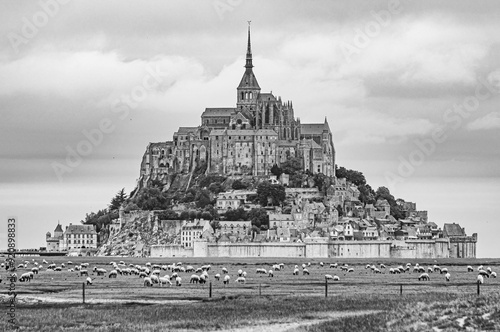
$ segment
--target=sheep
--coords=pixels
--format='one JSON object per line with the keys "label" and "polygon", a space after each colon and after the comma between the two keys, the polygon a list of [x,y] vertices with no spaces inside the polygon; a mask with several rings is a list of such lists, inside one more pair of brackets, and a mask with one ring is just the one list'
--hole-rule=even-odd
{"label": "sheep", "polygon": [[217,274],[215,274],[214,278],[218,281],[219,281],[221,276],[220,275],[218,272]]}
{"label": "sheep", "polygon": [[48,263],[44,258],[42,262],[44,263],[42,264],[48,264]]}
{"label": "sheep", "polygon": [[85,276],[83,275],[88,276],[88,271],[85,269],[83,270],[78,271],[80,272],[80,276]]}
{"label": "sheep", "polygon": [[318,264],[322,267],[325,265],[323,264],[325,263],[321,262]]}
{"label": "sheep", "polygon": [[293,275],[298,275],[299,273],[299,269],[297,268],[295,268],[293,272]]}
{"label": "sheep", "polygon": [[152,275],[156,275],[159,276],[161,272],[161,270],[157,269],[155,270],[153,270]]}
{"label": "sheep", "polygon": [[153,264],[155,265],[152,265],[152,269],[155,270],[160,270],[161,268],[161,266],[157,264]]}
{"label": "sheep", "polygon": [[365,269],[367,269],[371,268],[371,265],[369,264],[368,263],[365,267]]}
{"label": "sheep", "polygon": [[83,267],[88,268],[89,264],[90,263],[81,263],[80,266]]}
{"label": "sheep", "polygon": [[188,265],[185,269],[185,272],[195,272],[195,268],[192,266]]}
{"label": "sheep", "polygon": [[352,268],[350,268],[346,271],[349,273],[354,272],[354,269]]}
{"label": "sheep", "polygon": [[448,273],[448,269],[447,268],[443,268],[440,270],[440,274],[443,274]]}
{"label": "sheep", "polygon": [[382,264],[380,264],[380,268],[382,269],[386,269],[386,265]]}
{"label": "sheep", "polygon": [[226,275],[223,280],[223,284],[229,284],[230,278],[230,276],[228,275]]}
{"label": "sheep", "polygon": [[147,262],[145,265],[146,267],[151,268],[151,266],[152,266],[150,262]]}
{"label": "sheep", "polygon": [[89,277],[87,277],[86,280],[86,284],[88,285],[92,285],[92,279]]}
{"label": "sheep", "polygon": [[140,272],[139,274],[139,278],[144,278],[149,277],[147,276],[149,275],[144,272]]}
{"label": "sheep", "polygon": [[467,272],[473,272],[474,271],[473,267],[469,265],[468,267],[467,265]]}
{"label": "sheep", "polygon": [[436,271],[440,271],[441,269],[438,265],[434,265],[433,267],[433,271],[436,272]]}
{"label": "sheep", "polygon": [[112,270],[112,272],[111,270],[108,276],[110,278],[117,278],[117,272],[116,270]]}
{"label": "sheep", "polygon": [[179,276],[178,275],[177,272],[175,272],[171,275],[170,280],[175,279]]}
{"label": "sheep", "polygon": [[304,268],[303,271],[303,275],[310,275],[310,273],[307,268]]}
{"label": "sheep", "polygon": [[496,278],[497,277],[497,273],[493,271],[490,276],[493,278]]}
{"label": "sheep", "polygon": [[326,274],[325,277],[326,280],[332,280],[333,278],[333,276],[328,274]]}
{"label": "sheep", "polygon": [[447,282],[448,281],[449,283],[451,276],[449,272],[448,271],[445,276]]}
{"label": "sheep", "polygon": [[200,281],[200,276],[199,276],[195,274],[193,274],[192,276],[191,274],[190,283],[199,283]]}
{"label": "sheep", "polygon": [[208,279],[208,275],[204,274],[203,274],[199,276],[201,277],[200,278],[199,283],[202,284],[206,283],[207,279]]}
{"label": "sheep", "polygon": [[98,276],[102,276],[105,275],[107,271],[106,270],[102,268],[99,268],[94,271],[96,272]]}
{"label": "sheep", "polygon": [[209,263],[208,265],[204,265],[201,267],[203,271],[209,271],[211,267],[211,266]]}
{"label": "sheep", "polygon": [[272,267],[273,270],[277,271],[281,270],[281,266],[278,264],[274,264]]}
{"label": "sheep", "polygon": [[489,274],[484,270],[479,270],[479,275],[484,276],[488,278],[489,278]]}
{"label": "sheep", "polygon": [[477,277],[477,282],[478,284],[482,284],[484,283],[484,279],[482,275],[480,273]]}
{"label": "sheep", "polygon": [[168,284],[171,286],[172,286],[172,285],[171,281],[170,281],[168,276],[164,277],[159,278],[159,282],[160,286]]}
{"label": "sheep", "polygon": [[228,272],[227,268],[223,267],[222,266],[222,270],[221,268],[223,274],[228,274]]}
{"label": "sheep", "polygon": [[162,270],[166,271],[168,268],[168,266],[166,265],[162,265],[161,268]]}
{"label": "sheep", "polygon": [[340,278],[338,276],[334,275],[333,277],[333,281],[340,281]]}
{"label": "sheep", "polygon": [[238,271],[238,276],[240,276],[241,277],[243,273],[243,272],[240,268]]}
{"label": "sheep", "polygon": [[30,282],[32,278],[30,277],[30,273],[28,272],[26,273],[24,273],[20,276],[19,281],[19,282],[23,282],[27,281]]}
{"label": "sheep", "polygon": [[144,280],[144,284],[143,282],[144,287],[152,287],[153,285],[152,281],[150,277],[145,277]]}
{"label": "sheep", "polygon": [[433,273],[433,268],[432,267],[428,267],[427,270],[428,273]]}
{"label": "sheep", "polygon": [[430,281],[430,278],[428,273],[422,273],[418,278],[419,281]]}
{"label": "sheep", "polygon": [[243,277],[238,277],[236,280],[237,283],[241,283],[245,284],[246,283],[246,279]]}
{"label": "sheep", "polygon": [[487,267],[486,271],[487,271],[490,275],[492,271],[491,267]]}
{"label": "sheep", "polygon": [[245,272],[244,270],[242,274],[241,275],[241,276],[246,278],[247,274],[246,270]]}
{"label": "sheep", "polygon": [[280,263],[280,265],[279,263],[280,269],[284,269],[285,268],[285,264],[284,263]]}
{"label": "sheep", "polygon": [[269,270],[268,273],[268,277],[274,277],[274,274],[273,270]]}
{"label": "sheep", "polygon": [[476,269],[479,271],[484,269],[483,265],[481,265]]}
{"label": "sheep", "polygon": [[35,274],[38,274],[39,272],[39,268],[38,267],[34,267],[30,270]]}
{"label": "sheep", "polygon": [[180,287],[182,283],[182,279],[181,277],[177,276],[175,280],[176,280],[176,286],[179,286]]}
{"label": "sheep", "polygon": [[157,284],[159,283],[159,277],[156,275],[151,275],[150,278],[152,282],[152,283]]}
{"label": "sheep", "polygon": [[24,264],[19,264],[17,267],[17,269],[19,269],[24,268]]}
{"label": "sheep", "polygon": [[257,274],[267,274],[267,270],[263,268],[257,268],[256,271]]}
{"label": "sheep", "polygon": [[57,267],[53,270],[57,272],[63,271],[62,270],[62,268],[61,267]]}
{"label": "sheep", "polygon": [[303,269],[306,268],[306,264],[302,264],[302,267]]}

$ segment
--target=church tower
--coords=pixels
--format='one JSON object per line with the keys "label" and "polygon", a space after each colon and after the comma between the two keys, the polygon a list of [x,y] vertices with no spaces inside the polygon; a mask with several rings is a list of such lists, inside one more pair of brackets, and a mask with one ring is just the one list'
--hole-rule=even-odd
{"label": "church tower", "polygon": [[[251,42],[250,31],[250,22],[249,20],[248,33],[248,38],[246,58],[245,71],[243,76],[237,89],[237,110],[243,113],[249,118],[254,119],[257,106],[257,99],[261,89],[252,70],[253,66],[252,61]],[[256,124],[252,124],[253,127]]]}

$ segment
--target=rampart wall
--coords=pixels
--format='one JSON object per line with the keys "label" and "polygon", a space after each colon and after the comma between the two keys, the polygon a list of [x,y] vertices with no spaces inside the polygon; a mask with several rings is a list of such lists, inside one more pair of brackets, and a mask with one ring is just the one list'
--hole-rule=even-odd
{"label": "rampart wall", "polygon": [[196,240],[191,250],[178,245],[155,245],[151,247],[151,257],[280,257],[296,257],[329,258],[335,257],[348,258],[399,258],[403,259],[420,258],[475,258],[476,242],[452,242],[447,239],[426,240],[384,241],[330,241],[325,238],[308,239],[303,243],[274,242],[252,243],[210,243],[204,240]]}

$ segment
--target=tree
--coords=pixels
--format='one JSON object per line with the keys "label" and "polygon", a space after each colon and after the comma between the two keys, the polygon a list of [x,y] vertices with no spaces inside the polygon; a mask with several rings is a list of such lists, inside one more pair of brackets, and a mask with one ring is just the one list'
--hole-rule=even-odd
{"label": "tree", "polygon": [[112,199],[110,204],[109,207],[110,210],[115,210],[119,209],[122,204],[127,200],[127,193],[126,195],[123,187]]}
{"label": "tree", "polygon": [[375,203],[375,192],[371,187],[370,185],[366,184],[364,185],[358,185],[357,187],[360,192],[359,200],[363,203],[366,204],[371,204]]}
{"label": "tree", "polygon": [[238,179],[234,181],[232,185],[232,189],[236,190],[247,189],[247,185],[240,180]]}
{"label": "tree", "polygon": [[143,210],[162,210],[168,208],[169,203],[169,199],[167,198],[165,193],[161,192],[158,188],[142,188],[135,199],[135,203]]}
{"label": "tree", "polygon": [[158,216],[159,219],[162,220],[177,220],[179,219],[179,215],[174,211],[170,209],[168,209],[166,210],[161,212]]}
{"label": "tree", "polygon": [[247,212],[241,207],[237,208],[239,209],[230,209],[226,211],[225,215],[225,219],[229,221],[237,221],[241,220],[242,221],[247,220]]}
{"label": "tree", "polygon": [[272,184],[268,182],[264,181],[258,185],[257,190],[258,199],[260,205],[265,206],[270,204],[276,206],[281,204],[286,198],[285,189],[282,185],[276,184]]}
{"label": "tree", "polygon": [[265,228],[266,229],[270,228],[269,227],[269,216],[267,212],[264,208],[254,208],[249,211],[248,215],[248,219],[252,222],[252,225],[260,228],[261,229]]}
{"label": "tree", "polygon": [[[376,200],[383,199],[387,200],[390,206],[390,213],[394,218],[399,219],[404,219],[406,216],[405,212],[402,209],[397,203],[394,197],[390,192],[388,188],[384,187],[379,187],[376,192],[375,196]],[[404,202],[402,199],[398,199],[400,200]]]}
{"label": "tree", "polygon": [[271,169],[271,173],[277,177],[279,178],[280,176],[283,172],[281,168],[276,164],[274,164]]}
{"label": "tree", "polygon": [[297,157],[291,157],[281,164],[281,168],[284,173],[289,175],[289,181],[290,187],[301,187],[304,179],[303,162],[301,158]]}
{"label": "tree", "polygon": [[199,208],[203,208],[212,203],[211,196],[209,191],[205,189],[202,189],[196,193],[196,197],[195,198],[196,204]]}
{"label": "tree", "polygon": [[357,171],[344,168],[345,167],[338,167],[340,168],[336,168],[336,177],[339,178],[346,178],[346,180],[358,186],[360,185],[364,185],[366,184],[366,180],[362,172]]}

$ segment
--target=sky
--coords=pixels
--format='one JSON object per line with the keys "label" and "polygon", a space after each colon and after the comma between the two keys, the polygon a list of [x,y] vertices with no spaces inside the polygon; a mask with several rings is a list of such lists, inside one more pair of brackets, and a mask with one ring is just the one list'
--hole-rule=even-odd
{"label": "sky", "polygon": [[139,173],[141,159],[148,143],[170,140],[178,127],[199,125],[204,107],[235,107],[236,89],[244,70],[248,21],[251,21],[254,72],[262,90],[292,101],[295,113],[302,123],[323,122],[326,115],[334,137],[337,164],[363,172],[372,187],[387,186],[395,197],[416,202],[418,210],[427,210],[430,220],[440,224],[455,222],[466,228],[467,234],[478,233],[477,257],[498,257],[496,243],[500,228],[500,108],[500,4],[496,1],[347,1],[257,0],[107,1],[42,0],[0,2],[0,217],[0,247],[4,248],[7,216],[18,217],[18,248],[37,248],[45,245],[45,232],[54,230],[57,224],[79,223],[87,213],[107,207],[112,197],[123,187],[128,193],[134,189]]}

